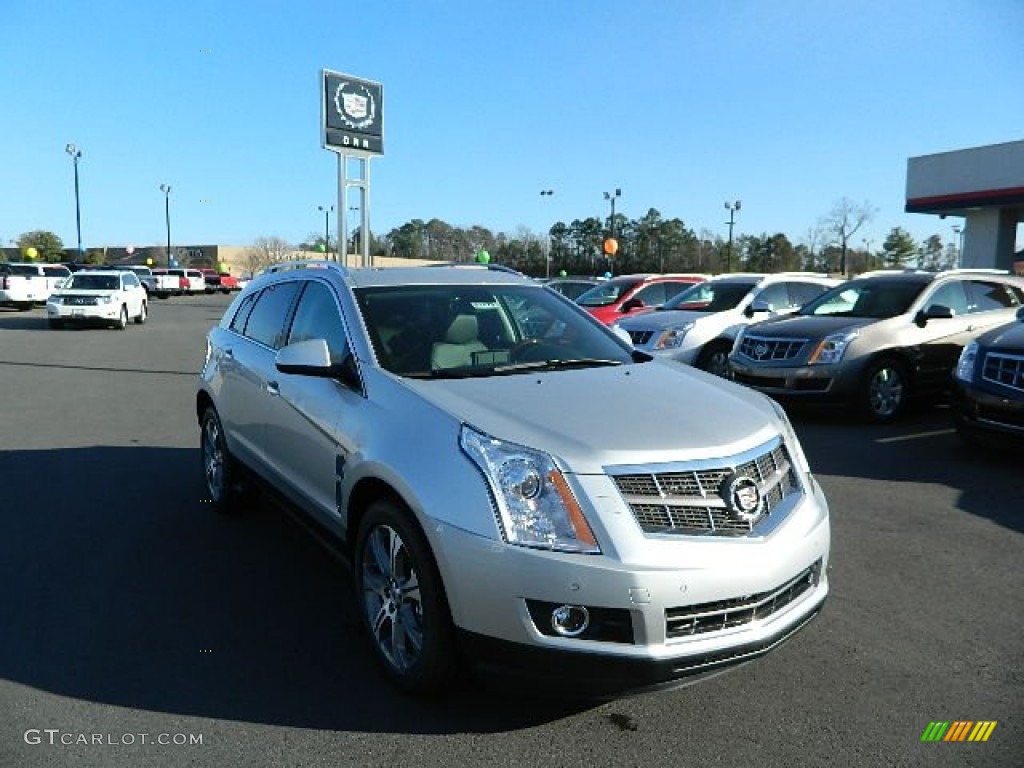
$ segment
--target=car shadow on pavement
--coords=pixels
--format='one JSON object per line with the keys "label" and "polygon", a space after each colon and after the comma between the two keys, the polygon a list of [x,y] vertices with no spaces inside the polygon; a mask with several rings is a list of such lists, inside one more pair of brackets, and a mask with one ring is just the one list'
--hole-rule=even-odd
{"label": "car shadow on pavement", "polygon": [[41,313],[28,311],[24,312],[5,312],[0,309],[0,331],[5,330],[49,330],[48,319],[45,312]]}
{"label": "car shadow on pavement", "polygon": [[[964,444],[956,433],[952,413],[947,405],[922,404],[915,407],[894,423],[882,425],[869,424],[856,414],[823,408],[787,406],[787,411],[797,432],[812,469],[818,475],[865,478],[894,483],[919,483],[945,486],[958,492],[956,508],[1019,532],[1024,531],[1024,505],[1020,501],[1016,475],[1021,469],[1022,454],[1004,450],[984,450]],[[893,494],[899,493],[898,487],[893,485]]]}
{"label": "car shadow on pavement", "polygon": [[527,728],[584,711],[597,703],[517,699],[493,695],[471,681],[444,698],[424,701],[401,695],[382,677],[359,630],[351,578],[346,567],[273,503],[258,503],[242,515],[227,518],[212,511],[203,497],[197,450],[140,446],[0,452],[0,610],[5,630],[0,635],[0,678],[59,695],[130,708],[193,716],[319,729],[426,734],[489,733]]}

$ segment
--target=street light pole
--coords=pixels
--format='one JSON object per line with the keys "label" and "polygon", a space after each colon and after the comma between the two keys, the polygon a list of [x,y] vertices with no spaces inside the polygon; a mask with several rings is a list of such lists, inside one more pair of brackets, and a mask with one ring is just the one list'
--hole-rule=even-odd
{"label": "street light pole", "polygon": [[[549,279],[550,277],[550,226],[545,241],[545,277]],[[554,191],[550,189],[545,190],[541,190],[539,194],[543,197],[548,197],[553,196]]]}
{"label": "street light pole", "polygon": [[318,210],[324,212],[325,218],[325,241],[324,246],[325,258],[329,261],[329,229],[330,231],[329,222],[329,214],[334,210],[334,206],[332,205],[328,207],[322,206],[318,206]]}
{"label": "street light pole", "polygon": [[[603,197],[610,202],[611,213],[609,223],[610,239],[615,240],[615,210],[616,198],[621,197],[621,188],[616,188],[613,193],[605,192]],[[608,253],[604,253],[609,262],[609,266],[611,266],[612,255]],[[612,273],[611,268],[608,273]]]}
{"label": "street light pole", "polygon": [[957,257],[955,266],[960,266],[963,255],[963,227],[959,225],[953,225],[952,229],[957,239],[958,243]]}
{"label": "street light pole", "polygon": [[735,212],[741,209],[741,201],[737,200],[733,203],[725,202],[724,207],[730,211],[730,219],[728,223],[729,229],[729,233],[727,251],[727,272],[731,272],[731,263],[733,238],[734,216]]}
{"label": "street light pole", "polygon": [[78,162],[82,155],[82,151],[73,144],[67,144],[65,150],[73,159],[74,173],[74,181],[76,217],[77,246],[78,256],[76,260],[82,258],[82,241],[81,230],[80,205]]}
{"label": "street light pole", "polygon": [[171,233],[169,209],[169,197],[172,189],[170,185],[164,184],[160,184],[160,190],[165,194],[165,212],[166,234],[167,238],[166,243],[166,252],[167,268],[171,269]]}

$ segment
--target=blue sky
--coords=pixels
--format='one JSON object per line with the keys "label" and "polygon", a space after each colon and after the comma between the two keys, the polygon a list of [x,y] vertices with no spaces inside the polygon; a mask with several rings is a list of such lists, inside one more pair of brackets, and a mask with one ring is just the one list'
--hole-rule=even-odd
{"label": "blue sky", "polygon": [[73,174],[65,144],[79,145],[84,245],[156,245],[165,239],[162,183],[171,184],[174,243],[248,244],[257,236],[276,235],[295,242],[325,226],[317,205],[336,204],[336,160],[320,146],[319,72],[324,67],[380,82],[384,85],[385,155],[372,163],[372,229],[380,234],[415,217],[514,233],[520,225],[539,232],[558,219],[608,215],[603,193],[621,187],[618,211],[637,218],[653,207],[695,229],[727,235],[725,200],[742,199],[735,234],[785,233],[796,243],[842,196],[876,207],[875,219],[859,234],[877,248],[890,228],[902,225],[919,240],[935,232],[952,241],[951,220],[903,213],[906,161],[913,156],[1024,138],[1024,4],[1018,0],[922,1],[734,0],[730,2],[562,0],[543,2],[370,2],[178,0],[174,2],[0,0],[0,240],[4,246],[27,229],[52,229],[69,245],[75,244]]}

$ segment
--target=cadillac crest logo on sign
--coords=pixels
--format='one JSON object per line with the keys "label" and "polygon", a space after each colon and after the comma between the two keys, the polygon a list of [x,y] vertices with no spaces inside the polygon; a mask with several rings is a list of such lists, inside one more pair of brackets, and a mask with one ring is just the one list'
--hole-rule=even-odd
{"label": "cadillac crest logo on sign", "polygon": [[344,124],[348,127],[355,130],[364,130],[373,125],[376,117],[376,103],[373,96],[365,86],[347,81],[343,81],[338,84],[334,97],[334,103],[338,114]]}

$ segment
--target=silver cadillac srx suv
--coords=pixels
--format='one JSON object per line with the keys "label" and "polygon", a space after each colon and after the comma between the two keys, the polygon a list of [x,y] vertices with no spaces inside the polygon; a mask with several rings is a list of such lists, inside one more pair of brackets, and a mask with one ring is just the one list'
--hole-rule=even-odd
{"label": "silver cadillac srx suv", "polygon": [[347,270],[328,262],[285,264],[249,283],[210,332],[195,403],[204,476],[213,506],[224,512],[244,509],[252,480],[260,479],[335,536],[351,555],[358,605],[374,655],[391,681],[411,693],[439,691],[463,663],[561,694],[602,695],[672,684],[752,659],[779,645],[816,615],[826,599],[830,533],[827,503],[781,408],[763,395],[686,366],[640,353],[571,302],[528,278],[492,267]]}

